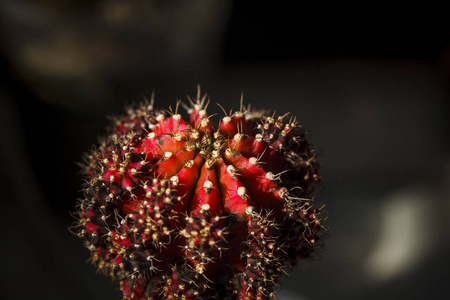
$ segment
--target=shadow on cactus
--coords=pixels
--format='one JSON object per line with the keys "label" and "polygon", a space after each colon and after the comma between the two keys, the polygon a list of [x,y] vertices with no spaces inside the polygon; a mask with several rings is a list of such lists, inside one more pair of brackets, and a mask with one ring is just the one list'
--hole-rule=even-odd
{"label": "shadow on cactus", "polygon": [[[319,237],[322,231],[320,209],[313,208],[312,195],[315,183],[320,180],[316,155],[307,140],[303,129],[290,114],[280,116],[243,107],[234,113],[225,114],[216,127],[206,111],[209,101],[206,95],[201,97],[199,90],[196,100],[188,97],[191,106],[178,102],[174,110],[164,111],[155,107],[153,99],[128,108],[125,115],[115,118],[99,146],[86,154],[83,169],[85,178],[84,197],[78,203],[76,232],[92,253],[91,258],[100,271],[119,281],[125,299],[267,299],[275,295],[279,279],[292,265],[316,252]],[[187,110],[190,120],[184,121],[178,111],[180,103]]]}

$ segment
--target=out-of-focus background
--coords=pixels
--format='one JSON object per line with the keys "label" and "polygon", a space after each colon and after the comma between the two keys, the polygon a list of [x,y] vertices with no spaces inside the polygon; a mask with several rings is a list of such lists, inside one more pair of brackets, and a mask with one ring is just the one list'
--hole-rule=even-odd
{"label": "out-of-focus background", "polygon": [[284,282],[279,299],[444,299],[450,292],[450,142],[449,138],[450,32],[444,9],[423,3],[418,7],[375,4],[364,7],[330,7],[301,4],[297,7],[281,4],[240,1],[84,0],[0,0],[0,189],[1,262],[0,291],[1,299],[121,299],[119,289],[85,262],[89,254],[80,241],[67,230],[73,220],[68,213],[74,208],[82,180],[76,162],[104,131],[108,115],[121,114],[125,105],[156,93],[156,103],[166,107],[187,94],[195,95],[197,83],[211,96],[212,104],[219,102],[227,109],[238,109],[241,91],[246,102],[260,108],[275,108],[279,113],[292,112],[309,132],[310,139],[320,154],[323,182],[316,194],[318,205],[326,203],[328,231],[324,250],[312,261],[302,263]]}

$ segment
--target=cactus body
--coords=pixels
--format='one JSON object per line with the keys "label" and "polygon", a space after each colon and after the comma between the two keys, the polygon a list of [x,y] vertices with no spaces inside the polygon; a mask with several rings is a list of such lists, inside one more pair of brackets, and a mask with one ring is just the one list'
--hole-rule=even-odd
{"label": "cactus body", "polygon": [[320,180],[315,154],[307,141],[303,130],[292,117],[271,115],[244,109],[223,117],[216,127],[206,112],[206,96],[201,99],[199,94],[196,99],[190,99],[189,122],[184,121],[177,110],[168,112],[157,110],[150,101],[129,108],[126,115],[116,118],[100,146],[87,154],[83,168],[86,180],[83,199],[79,201],[77,233],[92,252],[91,259],[101,271],[120,281],[124,298],[137,299],[267,299],[273,295],[280,275],[301,259],[308,257],[316,247],[321,227],[320,210],[314,209],[310,198],[316,182]]}

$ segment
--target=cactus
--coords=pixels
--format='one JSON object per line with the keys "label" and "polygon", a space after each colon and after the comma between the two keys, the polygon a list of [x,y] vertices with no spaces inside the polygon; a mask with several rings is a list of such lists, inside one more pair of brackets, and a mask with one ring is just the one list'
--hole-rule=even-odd
{"label": "cactus", "polygon": [[200,91],[195,99],[188,97],[191,106],[181,103],[188,110],[189,122],[184,121],[178,111],[180,101],[174,110],[165,111],[156,109],[153,100],[129,107],[125,115],[115,118],[98,147],[87,153],[82,164],[85,180],[83,188],[84,196],[78,203],[76,232],[91,252],[91,260],[100,271],[118,280],[125,299],[268,299],[275,295],[279,282],[279,277],[299,261],[315,253],[321,232],[321,209],[313,208],[312,196],[316,182],[320,181],[315,153],[306,139],[305,132],[292,116],[271,114],[243,107],[234,113],[225,114],[216,128],[206,110],[209,102],[206,95],[200,98]]}

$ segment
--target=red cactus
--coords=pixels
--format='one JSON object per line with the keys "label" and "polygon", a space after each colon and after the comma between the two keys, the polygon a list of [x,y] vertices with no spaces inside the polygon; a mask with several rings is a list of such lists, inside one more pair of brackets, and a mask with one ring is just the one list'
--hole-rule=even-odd
{"label": "red cactus", "polygon": [[310,198],[316,182],[320,180],[315,152],[311,149],[303,130],[292,117],[272,115],[244,109],[224,117],[216,130],[206,112],[206,95],[202,99],[199,94],[188,110],[189,122],[183,120],[176,110],[168,113],[155,109],[152,101],[129,108],[127,114],[116,119],[100,146],[88,153],[84,166],[85,178],[84,197],[79,203],[78,234],[92,252],[92,260],[100,270],[120,281],[124,298],[137,299],[267,299],[273,294],[279,277],[287,267],[310,255],[314,250],[321,229],[320,210],[314,209]]}

